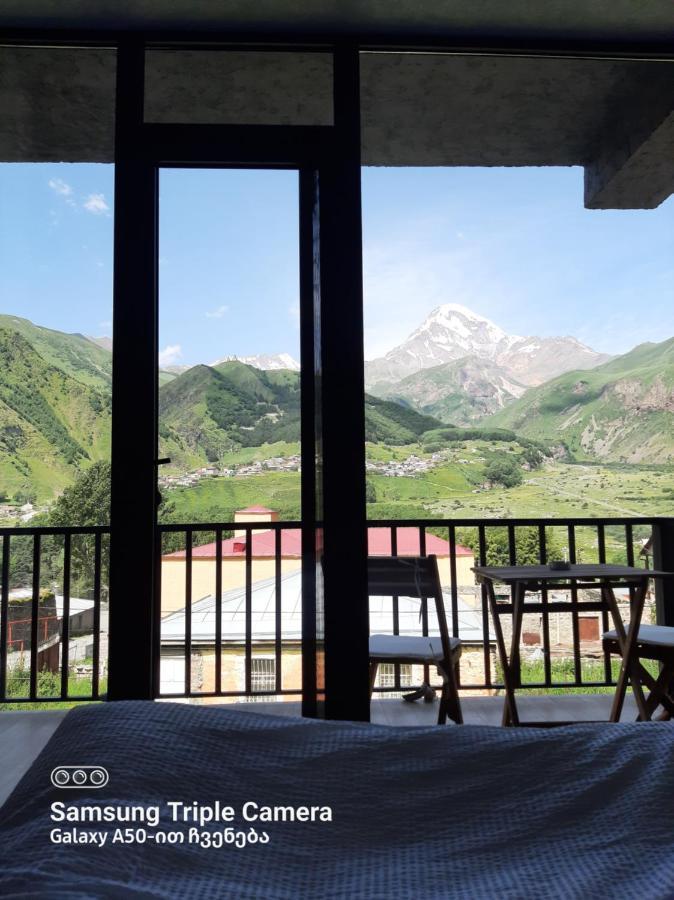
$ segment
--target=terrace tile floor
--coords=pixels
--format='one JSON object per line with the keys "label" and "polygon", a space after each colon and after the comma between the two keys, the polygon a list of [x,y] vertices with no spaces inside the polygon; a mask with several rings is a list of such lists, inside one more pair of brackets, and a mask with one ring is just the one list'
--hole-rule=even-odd
{"label": "terrace tile floor", "polygon": [[[521,721],[608,721],[612,700],[612,694],[593,695],[551,695],[537,696],[525,695],[517,698]],[[437,724],[437,701],[429,704],[422,702],[408,703],[400,699],[374,698],[371,705],[371,719],[373,723],[394,726],[425,726]],[[461,700],[465,724],[500,726],[503,707],[503,698],[499,696],[463,696]],[[300,702],[257,702],[245,704],[236,704],[236,708],[246,707],[252,712],[294,716],[300,714]],[[637,716],[636,704],[632,695],[627,695],[621,721],[634,721]]]}

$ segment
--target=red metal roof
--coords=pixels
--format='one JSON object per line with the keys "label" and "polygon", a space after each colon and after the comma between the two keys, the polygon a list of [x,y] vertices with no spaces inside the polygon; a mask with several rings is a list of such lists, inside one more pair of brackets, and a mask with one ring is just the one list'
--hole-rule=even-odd
{"label": "red metal roof", "polygon": [[270,514],[274,513],[274,510],[258,505],[253,505],[255,506],[250,506],[244,509],[238,510],[236,512],[236,516],[244,513],[261,514]]}
{"label": "red metal roof", "polygon": [[[387,527],[369,527],[368,532],[368,554],[375,556],[386,556],[391,554],[391,529]],[[419,529],[415,527],[397,527],[397,554],[403,556],[420,555]],[[274,558],[276,545],[275,530],[253,532],[251,554],[253,558]],[[301,529],[281,529],[281,558],[301,558]],[[245,558],[246,550],[245,535],[228,539],[222,541],[222,558]],[[450,549],[449,542],[427,532],[426,537],[426,554],[435,554],[440,557],[448,557]],[[193,548],[192,555],[194,559],[216,559],[216,543],[208,544]],[[457,557],[473,556],[473,551],[457,543],[456,548]],[[185,551],[181,550],[165,555],[165,559],[185,558]]]}

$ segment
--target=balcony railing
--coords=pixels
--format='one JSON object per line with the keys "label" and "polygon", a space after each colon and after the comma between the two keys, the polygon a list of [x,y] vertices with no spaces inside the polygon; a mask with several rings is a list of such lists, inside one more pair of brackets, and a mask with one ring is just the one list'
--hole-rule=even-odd
{"label": "balcony railing", "polygon": [[27,527],[23,528],[0,528],[0,702],[12,704],[96,700],[105,696],[107,677],[107,614],[108,607],[107,562],[110,530],[105,527]]}
{"label": "balcony railing", "polygon": [[[160,698],[229,699],[296,698],[301,692],[301,546],[299,521],[158,526],[157,596],[160,679],[157,694]],[[0,702],[10,704],[94,700],[106,696],[109,528],[0,528]],[[572,561],[647,564],[641,553],[643,542],[664,520],[649,518],[599,519],[476,519],[371,521],[367,524],[371,554],[437,554],[451,631],[464,642],[459,683],[463,691],[492,692],[502,687],[485,589],[475,584],[471,569],[473,564],[543,562],[559,554]],[[564,597],[541,595],[542,615],[525,623],[524,635],[531,664],[523,676],[523,687],[542,690],[607,688],[614,684],[615,663],[602,651],[600,634],[610,626],[603,611],[589,624],[579,613],[577,590],[572,587]],[[433,634],[437,626],[425,607],[419,616],[407,598],[371,598],[370,603],[371,629],[396,633]],[[394,667],[374,690],[397,693],[432,673]],[[506,625],[513,600],[507,592],[499,597]],[[623,597],[627,613],[630,596]]]}

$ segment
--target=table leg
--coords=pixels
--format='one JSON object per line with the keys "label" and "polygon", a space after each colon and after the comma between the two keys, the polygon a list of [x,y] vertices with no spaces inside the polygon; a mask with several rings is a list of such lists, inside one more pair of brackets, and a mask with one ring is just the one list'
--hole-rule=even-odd
{"label": "table leg", "polygon": [[639,712],[639,719],[645,721],[650,719],[640,679],[640,664],[636,654],[637,639],[642,616],[647,588],[647,580],[637,587],[631,612],[629,628],[626,634],[612,586],[602,585],[602,593],[612,615],[622,656],[621,667],[610,716],[610,722],[619,722],[629,677]]}
{"label": "table leg", "polygon": [[514,685],[512,680],[510,666],[506,651],[505,643],[492,581],[487,581],[487,589],[490,608],[494,625],[498,652],[502,667],[505,693],[502,726],[519,725],[519,718],[515,700]]}

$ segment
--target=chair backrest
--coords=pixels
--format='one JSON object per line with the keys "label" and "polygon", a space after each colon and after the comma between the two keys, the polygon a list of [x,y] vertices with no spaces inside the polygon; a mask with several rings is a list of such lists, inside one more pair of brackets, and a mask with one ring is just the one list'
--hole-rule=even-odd
{"label": "chair backrest", "polygon": [[430,555],[425,557],[395,556],[370,556],[367,561],[368,583],[368,596],[417,597],[424,603],[431,598],[435,601],[435,605],[443,652],[447,659],[450,655],[450,644],[445,609],[436,555]]}

